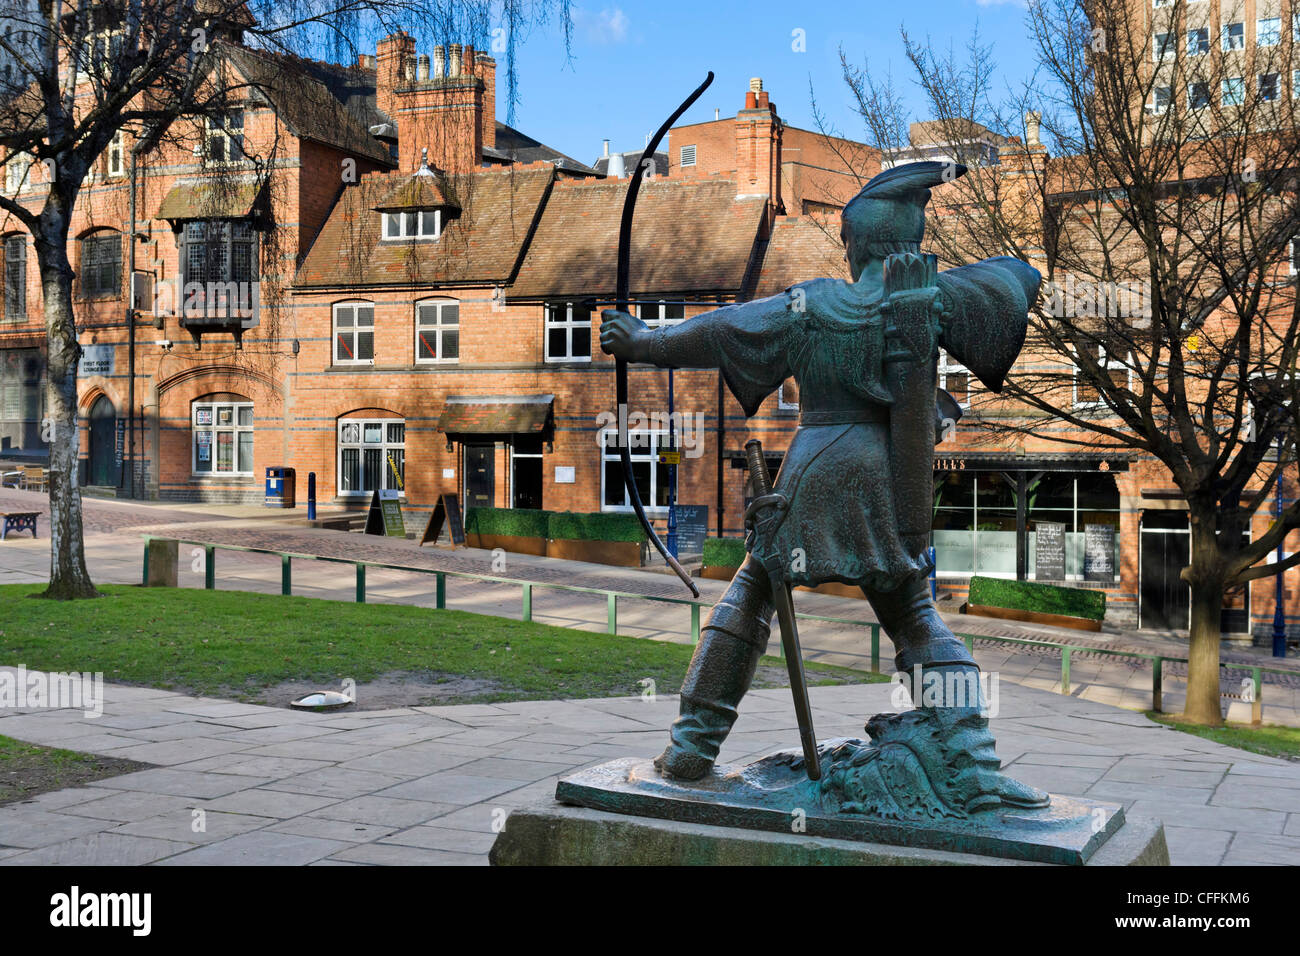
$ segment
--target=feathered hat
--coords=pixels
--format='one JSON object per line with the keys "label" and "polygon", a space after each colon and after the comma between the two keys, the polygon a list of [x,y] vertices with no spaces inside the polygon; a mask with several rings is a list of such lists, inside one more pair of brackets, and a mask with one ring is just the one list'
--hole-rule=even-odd
{"label": "feathered hat", "polygon": [[897,166],[883,171],[868,182],[844,208],[842,218],[844,226],[862,240],[872,241],[920,243],[924,235],[925,209],[931,195],[931,188],[954,180],[967,173],[967,167],[959,163],[939,161],[923,161]]}

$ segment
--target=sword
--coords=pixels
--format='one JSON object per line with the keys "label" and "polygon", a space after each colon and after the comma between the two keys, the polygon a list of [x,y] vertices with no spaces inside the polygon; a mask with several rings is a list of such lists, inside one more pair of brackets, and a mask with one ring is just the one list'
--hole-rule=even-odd
{"label": "sword", "polygon": [[[809,778],[814,781],[821,779],[821,772],[804,667],[795,619],[790,584],[768,568],[769,577],[778,618],[805,763]],[[784,504],[784,499],[773,494],[771,484],[760,441],[752,439],[745,444],[748,467],[755,498],[749,509],[751,513]]]}

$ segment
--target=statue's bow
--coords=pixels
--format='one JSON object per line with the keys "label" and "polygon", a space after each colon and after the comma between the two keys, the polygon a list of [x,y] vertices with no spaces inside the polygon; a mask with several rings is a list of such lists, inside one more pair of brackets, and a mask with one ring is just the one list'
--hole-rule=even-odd
{"label": "statue's bow", "polygon": [[[630,253],[631,231],[636,200],[647,162],[652,161],[656,148],[671,127],[713,81],[715,75],[710,71],[705,81],[688,96],[648,142],[631,176],[625,197],[620,226],[617,256],[616,309],[628,312],[630,295]],[[619,356],[616,360],[616,396],[618,416],[618,443],[625,487],[633,508],[650,541],[696,598],[700,591],[689,575],[668,551],[647,518],[637,487],[632,468],[628,431],[628,410],[629,398],[627,361]]]}

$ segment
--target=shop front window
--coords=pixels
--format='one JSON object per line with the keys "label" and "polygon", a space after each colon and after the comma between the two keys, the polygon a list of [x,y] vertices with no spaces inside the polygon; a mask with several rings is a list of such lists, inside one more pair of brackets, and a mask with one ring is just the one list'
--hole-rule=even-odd
{"label": "shop front window", "polygon": [[253,476],[253,404],[249,402],[196,402],[192,407],[192,472],[197,475],[226,475]]}
{"label": "shop front window", "polygon": [[403,419],[341,419],[338,424],[338,443],[339,495],[368,494],[377,489],[404,490],[405,434],[405,423]]}

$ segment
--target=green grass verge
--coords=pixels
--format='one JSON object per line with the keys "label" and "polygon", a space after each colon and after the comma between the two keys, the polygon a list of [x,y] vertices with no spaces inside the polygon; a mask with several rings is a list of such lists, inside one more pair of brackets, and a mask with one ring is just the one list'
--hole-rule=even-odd
{"label": "green grass verge", "polygon": [[[0,585],[0,664],[47,670],[103,672],[105,680],[246,700],[261,689],[297,679],[334,686],[347,677],[361,683],[399,671],[441,683],[465,678],[485,683],[482,691],[449,700],[489,701],[631,695],[642,693],[642,679],[652,679],[660,693],[675,693],[694,649],[687,645],[570,629],[451,610],[439,611],[406,605],[364,604],[243,592],[103,586],[104,598],[88,601],[32,600],[42,585]],[[808,664],[810,683],[859,683],[888,678],[848,668]],[[783,663],[779,672],[761,676],[754,686],[771,686],[783,677]]]}
{"label": "green grass verge", "polygon": [[1145,715],[1154,721],[1186,733],[1229,746],[1260,754],[1292,760],[1300,760],[1300,728],[1272,725],[1266,725],[1258,727],[1231,724],[1220,727],[1210,727],[1189,723],[1174,715],[1147,711]]}
{"label": "green grass verge", "polygon": [[145,769],[148,765],[120,759],[30,744],[0,735],[0,805],[28,799],[37,794],[84,784],[135,770]]}
{"label": "green grass verge", "polygon": [[739,538],[725,538],[707,537],[704,541],[702,555],[702,562],[705,567],[717,567],[728,568],[742,566],[747,554],[744,540]]}
{"label": "green grass verge", "polygon": [[1106,604],[1106,592],[1090,589],[1063,587],[1042,583],[975,576],[971,579],[968,600],[972,604],[1070,616],[1099,621],[1104,619]]}

